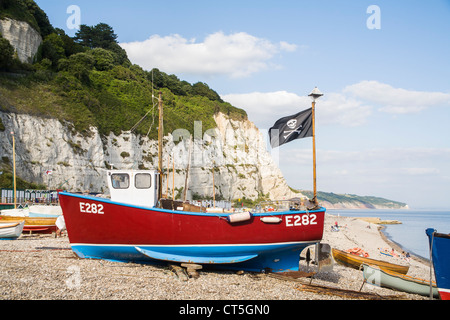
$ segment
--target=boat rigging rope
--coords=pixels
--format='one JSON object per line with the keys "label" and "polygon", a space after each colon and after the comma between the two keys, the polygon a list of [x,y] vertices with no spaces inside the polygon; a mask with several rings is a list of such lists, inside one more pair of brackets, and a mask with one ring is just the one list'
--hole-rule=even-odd
{"label": "boat rigging rope", "polygon": [[137,128],[144,120],[149,114],[151,111],[152,115],[152,122],[146,136],[148,137],[154,125],[155,121],[155,116],[154,112],[155,108],[158,104],[159,103],[154,103],[153,100],[155,98],[154,93],[154,85],[153,72],[153,68],[152,71],[152,108],[135,124],[130,130],[130,132],[132,132],[137,129]]}
{"label": "boat rigging rope", "polygon": [[152,110],[153,112],[153,109],[151,109],[130,129],[130,132],[133,132],[139,125],[147,116]]}

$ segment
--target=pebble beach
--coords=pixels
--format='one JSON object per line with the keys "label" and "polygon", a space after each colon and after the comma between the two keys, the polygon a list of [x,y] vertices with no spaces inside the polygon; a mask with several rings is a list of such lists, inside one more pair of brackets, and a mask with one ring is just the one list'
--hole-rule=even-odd
{"label": "pebble beach", "polygon": [[[363,283],[362,272],[336,263],[330,271],[316,273],[313,279],[308,278],[288,279],[275,277],[271,274],[212,270],[204,269],[198,271],[198,277],[181,277],[168,265],[145,265],[130,263],[123,263],[100,260],[80,259],[71,251],[67,233],[57,238],[53,235],[22,235],[19,239],[0,241],[0,300],[191,300],[345,300],[362,299],[324,291],[314,292],[305,289],[302,283],[354,291],[359,291],[388,299],[415,300],[428,300],[428,297],[400,292]],[[428,280],[430,276],[430,267],[428,262],[413,256],[408,259],[400,257],[388,257],[380,254],[380,248],[389,248],[401,253],[402,249],[387,240],[379,230],[379,225],[355,218],[339,217],[327,214],[323,243],[328,243],[333,248],[344,250],[357,247],[368,253],[370,258],[387,261],[392,263],[410,265],[408,275]],[[307,266],[305,260],[300,260],[301,270],[311,272],[317,268],[314,264]],[[331,232],[332,227],[337,222],[340,227],[339,232]]]}

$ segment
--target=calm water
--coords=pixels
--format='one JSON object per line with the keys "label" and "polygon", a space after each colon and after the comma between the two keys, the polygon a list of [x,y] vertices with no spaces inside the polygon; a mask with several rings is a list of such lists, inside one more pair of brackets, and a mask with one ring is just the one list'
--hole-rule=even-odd
{"label": "calm water", "polygon": [[401,246],[404,250],[427,259],[429,259],[429,249],[428,238],[425,234],[426,228],[434,228],[440,233],[450,233],[450,210],[446,211],[428,210],[430,211],[420,210],[328,210],[328,214],[352,217],[378,217],[382,220],[399,220],[403,224],[393,225],[387,225],[383,231],[388,238]]}

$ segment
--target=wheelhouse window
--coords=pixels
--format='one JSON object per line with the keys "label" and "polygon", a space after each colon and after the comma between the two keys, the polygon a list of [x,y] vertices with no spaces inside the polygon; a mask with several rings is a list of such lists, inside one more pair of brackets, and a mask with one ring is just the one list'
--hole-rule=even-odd
{"label": "wheelhouse window", "polygon": [[111,175],[112,185],[114,189],[128,189],[130,185],[130,179],[128,174],[113,174]]}
{"label": "wheelhouse window", "polygon": [[151,186],[151,174],[144,173],[140,173],[135,175],[135,187],[138,189],[149,189]]}

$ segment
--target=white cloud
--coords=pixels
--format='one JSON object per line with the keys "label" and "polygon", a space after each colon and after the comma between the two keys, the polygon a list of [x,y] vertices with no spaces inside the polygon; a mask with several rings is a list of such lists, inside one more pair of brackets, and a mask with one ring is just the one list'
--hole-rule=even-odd
{"label": "white cloud", "polygon": [[372,148],[360,151],[348,151],[326,150],[319,150],[321,157],[321,161],[331,164],[335,164],[340,165],[344,163],[351,163],[351,160],[363,163],[375,163],[383,166],[387,163],[394,163],[397,165],[402,165],[408,163],[422,164],[428,161],[431,163],[435,163],[438,159],[445,163],[450,162],[450,148],[380,148]]}
{"label": "white cloud", "polygon": [[317,117],[321,124],[338,124],[351,127],[358,126],[365,124],[367,119],[372,113],[372,107],[366,105],[362,102],[340,93],[329,93],[320,103],[316,109],[317,111]]}
{"label": "white cloud", "polygon": [[227,35],[222,32],[217,32],[207,36],[202,43],[194,39],[187,39],[178,34],[167,36],[154,35],[145,41],[139,42],[122,43],[121,46],[126,50],[130,60],[146,69],[158,68],[167,73],[186,73],[205,76],[218,75],[225,75],[233,77],[245,77],[273,66],[270,61],[276,54],[282,51],[291,52],[296,50],[297,46],[283,41],[277,44],[265,39],[259,38],[243,32]]}
{"label": "white cloud", "polygon": [[281,50],[289,52],[293,52],[297,50],[297,45],[293,44],[290,44],[284,41],[281,41],[279,45]]}
{"label": "white cloud", "polygon": [[450,93],[417,91],[395,88],[389,85],[375,81],[363,81],[356,84],[348,86],[342,92],[362,100],[380,105],[380,111],[395,114],[399,114],[416,113],[433,106],[446,105],[450,105]]}
{"label": "white cloud", "polygon": [[281,117],[297,113],[307,108],[311,103],[310,98],[296,95],[296,94],[285,91],[278,91],[274,92],[256,92],[241,94],[235,94],[223,95],[221,98],[235,106],[246,110],[250,120],[254,122],[260,129],[268,129]]}
{"label": "white cloud", "polygon": [[439,174],[440,172],[440,170],[436,168],[401,168],[400,173],[403,173],[407,175],[417,176],[418,175],[430,175]]}
{"label": "white cloud", "polygon": [[[259,92],[223,95],[222,98],[235,106],[243,109],[247,111],[250,120],[254,122],[260,128],[270,128],[278,118],[294,114],[311,107],[311,99],[306,96],[302,96],[284,91],[278,91],[263,93]],[[323,126],[323,124],[339,124],[347,126],[356,126],[364,124],[367,117],[372,113],[372,108],[355,99],[346,97],[345,95],[338,93],[329,93],[317,103],[316,116]]]}
{"label": "white cloud", "polygon": [[[316,109],[318,121],[323,125],[330,124],[336,124],[351,127],[364,125],[369,117],[373,114],[374,110],[395,114],[417,113],[430,107],[450,104],[450,94],[439,92],[414,91],[397,88],[375,81],[363,81],[346,87],[340,92],[327,92],[319,101]],[[269,127],[280,117],[294,114],[311,106],[311,100],[307,97],[284,91],[274,92],[256,92],[240,94],[230,94],[221,96],[224,100],[247,111],[249,117],[258,127],[263,128]]]}

